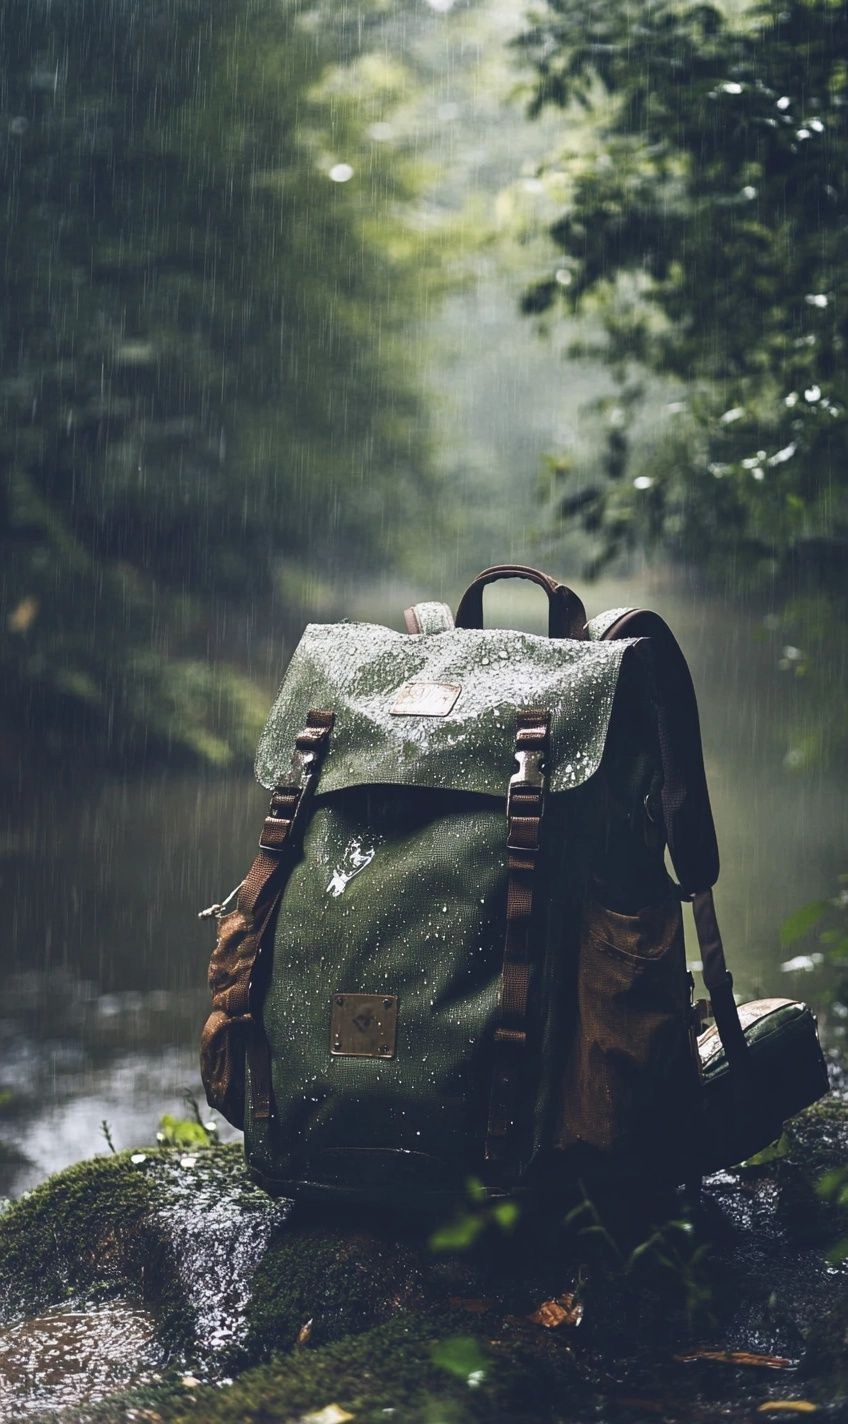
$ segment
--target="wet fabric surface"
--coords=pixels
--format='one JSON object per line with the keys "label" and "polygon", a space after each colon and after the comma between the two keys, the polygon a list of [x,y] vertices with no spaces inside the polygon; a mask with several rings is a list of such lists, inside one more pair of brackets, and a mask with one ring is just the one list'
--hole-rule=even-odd
{"label": "wet fabric surface", "polygon": [[[516,708],[539,707],[551,712],[549,788],[553,793],[581,785],[596,771],[602,757],[622,660],[633,643],[556,640],[508,630],[450,630],[432,635],[402,635],[374,624],[309,624],[294,655],[260,743],[256,766],[258,780],[269,789],[287,776],[294,739],[311,707],[331,708],[337,716],[330,747],[321,775],[321,794],[359,784],[386,783],[455,788],[502,797],[512,771]],[[400,715],[391,711],[407,684],[460,689],[446,715]]]}

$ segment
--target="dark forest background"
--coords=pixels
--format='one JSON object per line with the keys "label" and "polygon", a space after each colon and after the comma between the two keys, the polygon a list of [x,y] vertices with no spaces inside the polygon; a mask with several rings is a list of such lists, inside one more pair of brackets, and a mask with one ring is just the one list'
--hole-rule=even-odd
{"label": "dark forest background", "polygon": [[[645,552],[743,602],[761,601],[783,674],[804,683],[805,732],[787,741],[799,766],[840,756],[845,738],[846,440],[848,16],[830,0],[741,5],[551,0],[528,13],[494,3],[338,5],[327,0],[32,0],[0,10],[0,254],[3,775],[14,778],[21,762],[133,764],[152,757],[239,765],[250,757],[286,642],[308,611],[339,617],[352,587],[381,575],[425,593],[456,592],[478,565],[519,540],[523,555],[567,565],[577,576],[630,568]],[[491,320],[493,353],[519,308],[533,349],[510,411],[497,410],[482,347],[463,353],[464,325]]]}

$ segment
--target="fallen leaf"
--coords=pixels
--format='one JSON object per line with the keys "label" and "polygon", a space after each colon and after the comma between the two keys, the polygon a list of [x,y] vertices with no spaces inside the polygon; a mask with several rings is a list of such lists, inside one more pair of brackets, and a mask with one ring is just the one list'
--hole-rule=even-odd
{"label": "fallen leaf", "polygon": [[336,1404],[330,1404],[321,1410],[302,1416],[297,1424],[343,1424],[355,1417]]}
{"label": "fallen leaf", "polygon": [[449,1298],[449,1305],[451,1309],[461,1309],[474,1314],[487,1312],[491,1307],[491,1302],[483,1299],[469,1298],[464,1298],[455,1296]]}
{"label": "fallen leaf", "polygon": [[695,1362],[703,1360],[733,1365],[775,1369],[792,1369],[797,1362],[785,1357],[756,1354],[743,1351],[697,1350],[690,1353],[675,1355],[674,1360],[684,1363]]}
{"label": "fallen leaf", "polygon": [[776,1400],[762,1402],[758,1407],[756,1412],[761,1413],[781,1412],[788,1413],[809,1413],[818,1412],[819,1406],[807,1400]]}
{"label": "fallen leaf", "polygon": [[575,1328],[580,1325],[583,1318],[583,1306],[581,1301],[575,1299],[573,1293],[566,1293],[559,1297],[542,1302],[535,1312],[528,1317],[531,1322],[549,1329],[557,1328],[564,1324]]}
{"label": "fallen leaf", "polygon": [[311,1337],[314,1318],[310,1317],[301,1327],[297,1336],[297,1345],[304,1345],[308,1343]]}

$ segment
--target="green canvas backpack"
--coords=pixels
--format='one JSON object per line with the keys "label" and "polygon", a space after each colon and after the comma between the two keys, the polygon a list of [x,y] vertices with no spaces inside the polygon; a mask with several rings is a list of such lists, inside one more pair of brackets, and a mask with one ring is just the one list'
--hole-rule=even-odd
{"label": "green canvas backpack", "polygon": [[[578,1180],[678,1182],[757,1150],[780,1132],[781,1120],[827,1090],[826,1075],[810,1010],[782,999],[751,1006],[741,1024],[713,907],[718,854],[706,785],[694,688],[681,650],[663,619],[650,612],[620,608],[587,623],[580,599],[552,577],[522,566],[496,566],[474,579],[453,617],[445,604],[425,602],[406,612],[407,634],[368,624],[308,625],[293,657],[259,745],[256,775],[272,794],[256,857],[231,909],[213,905],[219,933],[209,972],[214,1007],[202,1033],[201,1062],[208,1101],[244,1132],[247,1162],[263,1186],[294,1197],[423,1204],[460,1192],[471,1177],[493,1194],[528,1191],[557,1196]],[[483,627],[483,588],[504,576],[530,579],[549,599],[549,637]],[[691,900],[715,1029],[704,1032],[707,1004],[695,1003],[684,952],[681,901]],[[679,884],[665,870],[666,847]]]}

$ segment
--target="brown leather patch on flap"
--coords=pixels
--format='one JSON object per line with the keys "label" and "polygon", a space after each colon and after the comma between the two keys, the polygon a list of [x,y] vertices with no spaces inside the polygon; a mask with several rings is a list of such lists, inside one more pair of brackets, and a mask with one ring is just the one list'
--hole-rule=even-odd
{"label": "brown leather patch on flap", "polygon": [[389,710],[391,715],[445,716],[451,711],[459,696],[463,687],[459,684],[425,681],[411,681],[398,688],[395,701]]}

